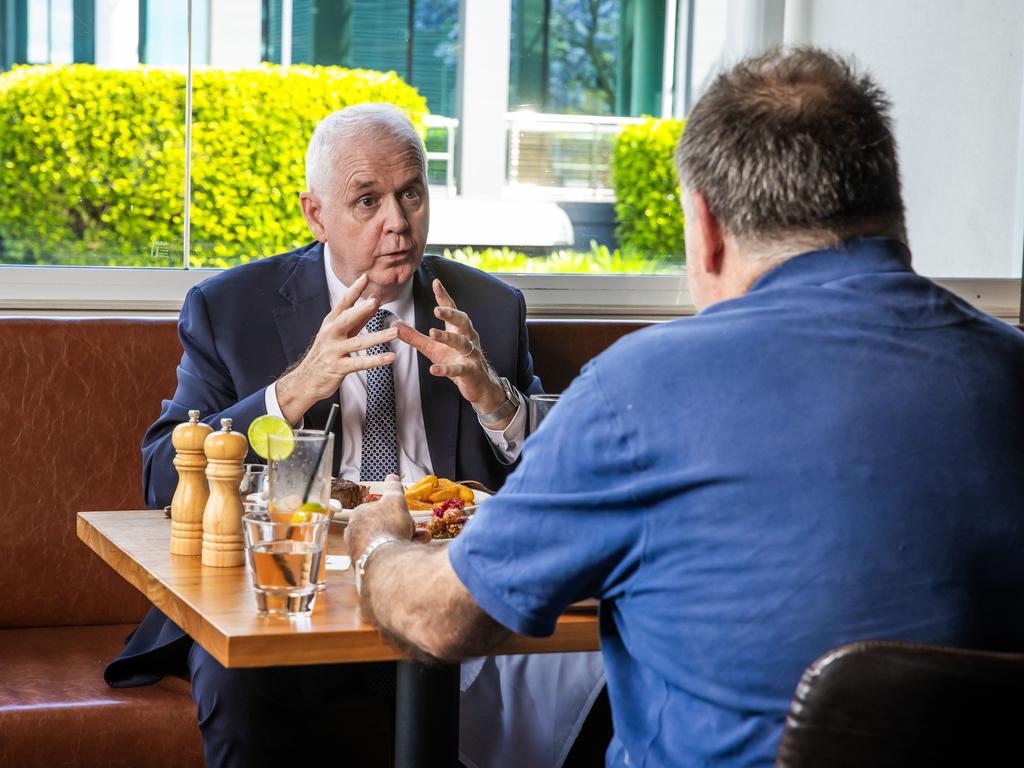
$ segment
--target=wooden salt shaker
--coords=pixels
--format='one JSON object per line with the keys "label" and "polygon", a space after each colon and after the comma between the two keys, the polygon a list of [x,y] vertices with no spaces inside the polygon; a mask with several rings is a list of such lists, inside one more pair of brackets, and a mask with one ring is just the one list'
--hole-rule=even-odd
{"label": "wooden salt shaker", "polygon": [[248,449],[247,441],[241,433],[231,431],[232,419],[226,418],[220,420],[222,429],[207,436],[204,443],[204,449],[207,460],[206,476],[209,482],[210,491],[203,517],[202,565],[226,567],[237,566],[244,564],[244,544],[241,518],[243,513],[239,489],[244,472],[243,461]]}
{"label": "wooden salt shaker", "polygon": [[180,477],[171,503],[171,529],[170,550],[171,554],[190,555],[200,555],[202,549],[204,509],[209,495],[209,488],[205,475],[207,461],[204,451],[204,441],[212,431],[212,427],[199,421],[200,411],[190,410],[188,414],[190,420],[175,427],[172,434],[172,443],[177,452],[173,463]]}

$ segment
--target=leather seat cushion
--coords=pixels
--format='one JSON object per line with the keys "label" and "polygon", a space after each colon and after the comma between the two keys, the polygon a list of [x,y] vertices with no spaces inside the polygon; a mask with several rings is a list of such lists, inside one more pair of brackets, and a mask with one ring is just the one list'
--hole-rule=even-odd
{"label": "leather seat cushion", "polygon": [[94,766],[152,768],[167,766],[203,766],[202,748],[188,680],[169,676],[153,686],[125,689],[110,689],[103,680],[103,667],[115,656],[134,624],[0,630],[0,764],[28,768],[35,766]]}

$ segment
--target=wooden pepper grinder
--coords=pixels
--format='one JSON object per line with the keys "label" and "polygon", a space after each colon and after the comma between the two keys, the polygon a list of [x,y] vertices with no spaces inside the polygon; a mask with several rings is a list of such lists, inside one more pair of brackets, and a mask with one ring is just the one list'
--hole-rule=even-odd
{"label": "wooden pepper grinder", "polygon": [[206,476],[209,482],[210,492],[203,516],[202,564],[208,566],[230,567],[242,565],[244,561],[244,544],[241,518],[243,513],[239,489],[244,472],[243,461],[248,449],[247,441],[241,433],[232,431],[232,420],[224,417],[221,421],[221,430],[208,435],[204,442],[204,449],[207,460]]}
{"label": "wooden pepper grinder", "polygon": [[212,431],[212,427],[199,421],[200,414],[199,410],[190,410],[188,414],[190,420],[175,427],[172,434],[172,443],[177,452],[173,463],[180,477],[171,503],[171,528],[170,553],[182,555],[200,555],[202,549],[204,509],[209,495],[209,488],[204,471],[208,463],[204,451],[204,441]]}

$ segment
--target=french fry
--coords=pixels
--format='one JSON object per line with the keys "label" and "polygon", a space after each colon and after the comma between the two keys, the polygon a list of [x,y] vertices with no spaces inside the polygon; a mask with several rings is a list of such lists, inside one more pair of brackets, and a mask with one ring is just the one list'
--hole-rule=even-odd
{"label": "french fry", "polygon": [[419,498],[423,491],[432,492],[438,482],[438,478],[433,475],[427,475],[422,478],[408,487],[405,493],[407,497],[415,498]]}
{"label": "french fry", "polygon": [[437,490],[428,497],[430,501],[436,504],[447,500],[460,498],[459,488],[456,486],[451,486]]}
{"label": "french fry", "polygon": [[408,487],[405,492],[405,497],[410,511],[430,511],[438,504],[451,499],[458,499],[466,503],[472,503],[475,498],[474,491],[470,488],[446,478],[439,478],[433,475],[428,475]]}

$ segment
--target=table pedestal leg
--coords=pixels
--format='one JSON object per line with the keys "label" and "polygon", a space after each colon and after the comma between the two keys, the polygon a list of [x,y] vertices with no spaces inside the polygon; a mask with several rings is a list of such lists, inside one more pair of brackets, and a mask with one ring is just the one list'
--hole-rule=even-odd
{"label": "table pedestal leg", "polygon": [[427,666],[408,659],[397,662],[397,689],[395,763],[396,768],[458,768],[460,676],[460,665]]}

